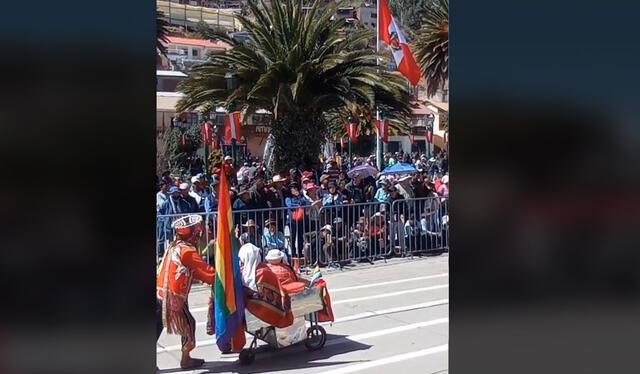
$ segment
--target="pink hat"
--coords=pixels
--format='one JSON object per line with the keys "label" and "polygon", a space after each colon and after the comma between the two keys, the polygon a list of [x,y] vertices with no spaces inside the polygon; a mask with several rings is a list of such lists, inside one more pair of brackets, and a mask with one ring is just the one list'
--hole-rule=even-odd
{"label": "pink hat", "polygon": [[318,187],[312,182],[305,184],[305,188],[306,190],[317,189]]}

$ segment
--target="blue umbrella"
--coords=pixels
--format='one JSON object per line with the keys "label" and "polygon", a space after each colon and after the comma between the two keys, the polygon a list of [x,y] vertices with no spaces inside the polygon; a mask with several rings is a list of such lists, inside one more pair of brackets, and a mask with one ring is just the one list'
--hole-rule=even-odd
{"label": "blue umbrella", "polygon": [[390,174],[408,174],[417,172],[417,170],[412,164],[406,163],[397,163],[384,169],[381,174],[385,175]]}

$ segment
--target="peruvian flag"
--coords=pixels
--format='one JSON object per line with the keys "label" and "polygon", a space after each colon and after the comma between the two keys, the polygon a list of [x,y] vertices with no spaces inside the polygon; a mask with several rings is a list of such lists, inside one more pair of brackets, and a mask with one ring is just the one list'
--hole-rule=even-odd
{"label": "peruvian flag", "polygon": [[432,130],[428,129],[427,129],[425,133],[425,135],[427,143],[433,143],[433,134]]}
{"label": "peruvian flag", "polygon": [[445,132],[444,137],[444,143],[447,144],[449,140],[449,137],[448,132]]}
{"label": "peruvian flag", "polygon": [[383,142],[385,143],[389,142],[388,141],[389,123],[390,122],[386,119],[382,121],[380,120],[376,120],[375,124],[378,134],[378,135]]}
{"label": "peruvian flag", "polygon": [[241,130],[240,111],[234,111],[236,112],[229,113],[226,118],[225,123],[225,143],[231,143],[231,140],[234,139],[238,140],[242,138]]}
{"label": "peruvian flag", "polygon": [[341,136],[340,139],[341,150],[344,150],[345,146],[344,140],[344,136]]}
{"label": "peruvian flag", "polygon": [[188,137],[187,137],[186,133],[182,133],[180,137],[180,145],[184,147],[187,146],[188,141]]}
{"label": "peruvian flag", "polygon": [[420,70],[412,54],[405,38],[391,13],[386,0],[378,0],[379,7],[378,11],[379,17],[379,39],[387,43],[392,51],[397,68],[415,87],[418,84],[421,74]]}
{"label": "peruvian flag", "polygon": [[202,139],[204,144],[208,144],[212,143],[213,139],[213,134],[212,124],[209,122],[201,122],[200,124],[200,128]]}
{"label": "peruvian flag", "polygon": [[348,135],[351,142],[356,142],[357,140],[357,124],[352,122],[351,123],[347,123],[346,126],[347,135]]}
{"label": "peruvian flag", "polygon": [[412,145],[415,144],[415,138],[412,134],[408,134],[408,135],[410,142]]}

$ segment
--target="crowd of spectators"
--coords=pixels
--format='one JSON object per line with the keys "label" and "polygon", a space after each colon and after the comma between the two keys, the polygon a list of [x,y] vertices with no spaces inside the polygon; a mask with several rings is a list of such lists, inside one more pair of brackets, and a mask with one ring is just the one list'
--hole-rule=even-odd
{"label": "crowd of spectators", "polygon": [[[305,170],[293,169],[267,179],[267,173],[260,159],[244,161],[228,175],[236,235],[242,243],[251,243],[264,249],[280,249],[293,258],[303,258],[312,264],[343,263],[353,259],[369,261],[379,257],[403,253],[407,250],[418,251],[446,248],[447,200],[449,189],[448,160],[446,152],[441,152],[429,159],[423,154],[398,152],[384,154],[383,164],[385,168],[400,162],[413,165],[415,172],[398,175],[384,175],[375,169],[375,156],[350,158],[338,153],[322,159],[321,166]],[[202,172],[190,177],[175,177],[166,172],[159,178],[159,190],[156,197],[157,212],[160,217],[172,214],[217,213],[220,175],[210,176],[208,184]],[[158,219],[158,251],[161,255],[165,242],[172,239],[171,218]],[[214,237],[215,217],[211,214],[207,219],[210,237]],[[370,165],[361,172],[348,172],[352,167]],[[231,164],[231,158],[226,155],[224,162]]]}

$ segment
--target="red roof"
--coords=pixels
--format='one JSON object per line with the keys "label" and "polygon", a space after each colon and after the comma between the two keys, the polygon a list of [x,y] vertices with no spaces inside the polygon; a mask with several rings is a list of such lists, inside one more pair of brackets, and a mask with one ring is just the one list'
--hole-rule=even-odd
{"label": "red roof", "polygon": [[427,108],[425,105],[421,103],[414,102],[410,104],[412,109],[412,114],[417,115],[426,115],[432,113],[436,114],[435,113],[435,112]]}
{"label": "red roof", "polygon": [[230,46],[228,44],[221,42],[213,42],[209,40],[201,39],[184,38],[184,37],[169,36],[168,39],[170,44],[176,44],[198,46],[208,48],[226,49]]}

